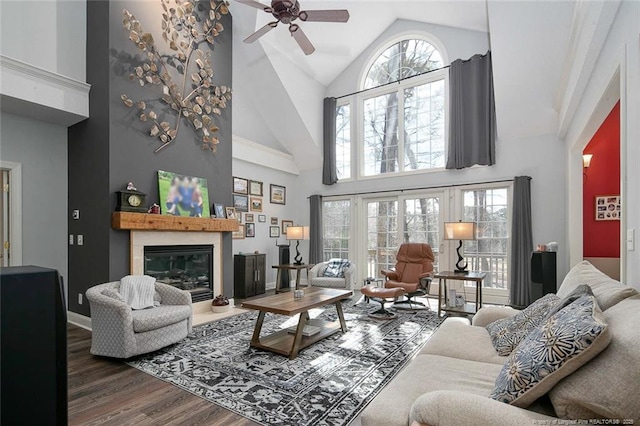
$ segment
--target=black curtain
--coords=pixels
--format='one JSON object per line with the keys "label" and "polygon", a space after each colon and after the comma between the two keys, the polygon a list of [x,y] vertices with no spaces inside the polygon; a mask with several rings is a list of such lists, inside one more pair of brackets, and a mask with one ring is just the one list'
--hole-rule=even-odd
{"label": "black curtain", "polygon": [[336,163],[336,98],[331,97],[324,99],[323,134],[323,170],[322,183],[326,185],[332,185],[338,182]]}
{"label": "black curtain", "polygon": [[519,176],[514,178],[512,212],[511,261],[510,300],[511,306],[522,307],[527,307],[531,302],[531,289],[532,289],[530,260],[533,249],[531,203],[531,177],[527,176]]}
{"label": "black curtain", "polygon": [[459,59],[454,61],[450,67],[450,130],[447,169],[460,169],[477,165],[493,165],[495,160],[496,118],[492,72],[491,51],[484,55],[476,55],[465,61]]}
{"label": "black curtain", "polygon": [[312,195],[310,198],[310,228],[309,230],[310,234],[309,263],[316,264],[323,261],[323,234],[322,211],[322,196],[318,195]]}

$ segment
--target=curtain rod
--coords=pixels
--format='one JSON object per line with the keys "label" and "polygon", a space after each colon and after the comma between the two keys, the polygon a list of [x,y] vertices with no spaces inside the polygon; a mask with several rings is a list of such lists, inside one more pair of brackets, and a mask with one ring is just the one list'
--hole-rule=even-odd
{"label": "curtain rod", "polygon": [[399,83],[403,81],[431,73],[437,71],[445,69],[450,67],[450,65],[445,65],[445,66],[427,71],[421,73],[406,77],[390,82],[377,86],[357,91],[344,95],[334,98],[336,99],[340,99],[362,93],[372,90],[387,86],[395,83]]}
{"label": "curtain rod", "polygon": [[[412,188],[390,190],[359,192],[354,193],[332,194],[324,196],[322,194],[321,197],[339,197],[359,195],[381,194],[386,193],[400,192],[420,190],[431,189],[450,188],[454,187],[467,186],[471,186],[487,184],[513,182],[515,179],[502,179],[504,180],[482,181],[484,182],[466,183],[457,184],[441,185]],[[308,200],[311,196],[307,197]],[[529,179],[533,179],[530,176]]]}

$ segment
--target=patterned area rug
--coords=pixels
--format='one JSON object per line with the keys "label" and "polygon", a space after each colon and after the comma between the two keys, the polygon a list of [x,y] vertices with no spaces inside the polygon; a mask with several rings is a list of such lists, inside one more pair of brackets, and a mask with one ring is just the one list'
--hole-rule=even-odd
{"label": "patterned area rug", "polygon": [[[259,423],[266,425],[347,425],[360,412],[412,357],[423,345],[442,321],[431,311],[398,311],[394,320],[373,320],[365,314],[379,308],[379,303],[358,303],[348,300],[342,303],[349,332],[334,334],[301,351],[296,359],[290,361],[287,357],[248,347],[258,312],[248,312],[194,328],[193,332],[183,342],[133,360],[127,364]],[[267,313],[261,336],[296,324],[298,319]],[[310,316],[332,321],[337,319],[336,307],[330,306],[310,311]]]}

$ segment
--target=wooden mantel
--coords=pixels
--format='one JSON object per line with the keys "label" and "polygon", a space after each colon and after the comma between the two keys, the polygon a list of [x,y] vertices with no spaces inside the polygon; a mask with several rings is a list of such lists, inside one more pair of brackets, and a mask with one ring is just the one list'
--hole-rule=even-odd
{"label": "wooden mantel", "polygon": [[164,215],[140,213],[120,212],[114,212],[112,216],[112,228],[119,230],[135,230],[158,231],[176,231],[199,232],[230,232],[237,231],[239,227],[239,223],[236,219],[199,218]]}

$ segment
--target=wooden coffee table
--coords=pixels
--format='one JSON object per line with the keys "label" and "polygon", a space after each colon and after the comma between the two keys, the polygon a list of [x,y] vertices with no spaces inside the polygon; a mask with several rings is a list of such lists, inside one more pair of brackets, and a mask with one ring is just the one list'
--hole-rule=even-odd
{"label": "wooden coffee table", "polygon": [[[353,291],[310,287],[305,289],[305,296],[296,300],[292,292],[273,295],[242,303],[243,308],[258,310],[259,313],[251,341],[250,346],[270,351],[287,356],[291,359],[295,359],[300,350],[307,347],[320,340],[339,331],[346,332],[347,329],[340,301],[351,297]],[[267,336],[259,337],[266,312],[283,315],[292,316],[300,314],[298,324],[294,335],[285,329]],[[309,318],[308,310],[334,303],[340,321],[330,322]],[[311,335],[303,335],[305,326],[319,327],[319,331]]]}

